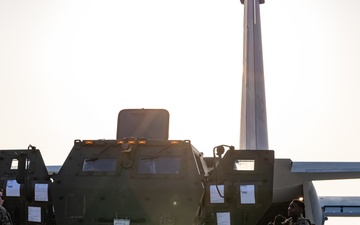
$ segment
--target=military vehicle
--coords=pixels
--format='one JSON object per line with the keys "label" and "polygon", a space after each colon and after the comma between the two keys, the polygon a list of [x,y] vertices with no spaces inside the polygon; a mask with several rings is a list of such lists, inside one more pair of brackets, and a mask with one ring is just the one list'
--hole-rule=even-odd
{"label": "military vehicle", "polygon": [[3,195],[5,199],[5,207],[9,212],[15,225],[20,224],[55,224],[51,194],[51,187],[52,181],[39,150],[35,147],[30,145],[28,149],[10,150],[0,150],[0,181],[1,187],[4,191]]}
{"label": "military vehicle", "polygon": [[[154,224],[166,225],[187,224],[256,224],[272,205],[272,198],[274,155],[273,151],[240,151],[231,146],[215,146],[213,157],[206,157],[193,146],[189,140],[168,140],[169,113],[163,109],[128,109],[119,112],[117,140],[75,140],[73,147],[61,168],[55,174],[50,174],[43,161],[39,150],[34,147],[23,150],[2,150],[2,180],[5,187],[6,205],[14,219],[14,224],[84,224],[88,225],[127,224],[137,225]],[[14,167],[14,161],[18,166]]]}

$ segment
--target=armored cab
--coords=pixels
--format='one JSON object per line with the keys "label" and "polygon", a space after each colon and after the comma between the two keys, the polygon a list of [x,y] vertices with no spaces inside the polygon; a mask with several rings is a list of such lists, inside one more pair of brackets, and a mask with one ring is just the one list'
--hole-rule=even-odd
{"label": "armored cab", "polygon": [[77,225],[108,225],[112,224],[151,225],[185,225],[199,224],[201,220],[204,192],[203,179],[208,170],[202,154],[188,141],[168,140],[168,123],[169,115],[166,110],[141,109],[124,110],[119,113],[117,140],[75,140],[74,145],[71,151],[60,170],[54,177],[52,193],[56,219],[56,224]]}
{"label": "armored cab", "polygon": [[53,200],[57,224],[80,225],[130,224],[135,225],[167,225],[198,224],[204,191],[202,181],[205,171],[202,155],[193,147],[189,141],[130,139],[119,140],[76,140],[72,149],[65,162],[57,175],[54,175],[53,194]]}
{"label": "armored cab", "polygon": [[12,150],[0,150],[0,174],[1,178],[0,183],[1,187],[4,191],[5,200],[4,205],[10,214],[14,225],[37,224],[55,224],[54,214],[53,213],[50,189],[51,185],[51,178],[48,173],[42,157],[40,151],[31,145],[28,149]]}

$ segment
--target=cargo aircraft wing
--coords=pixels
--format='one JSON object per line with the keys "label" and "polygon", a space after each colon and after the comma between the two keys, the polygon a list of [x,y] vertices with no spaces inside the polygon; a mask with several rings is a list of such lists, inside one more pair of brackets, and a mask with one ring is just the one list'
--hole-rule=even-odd
{"label": "cargo aircraft wing", "polygon": [[319,198],[320,204],[324,212],[325,216],[348,217],[359,217],[360,215],[360,197],[356,196],[341,197],[333,196],[320,196]]}

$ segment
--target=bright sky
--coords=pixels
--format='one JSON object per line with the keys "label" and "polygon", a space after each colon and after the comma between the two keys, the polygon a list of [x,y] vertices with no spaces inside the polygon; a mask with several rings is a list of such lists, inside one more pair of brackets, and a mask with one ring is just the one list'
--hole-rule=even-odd
{"label": "bright sky", "polygon": [[[115,139],[118,112],[122,109],[133,108],[164,108],[170,112],[169,139],[189,139],[198,150],[210,156],[215,145],[224,144],[239,146],[243,31],[244,6],[235,0],[193,0],[173,1],[159,0],[113,1],[109,0],[15,1],[0,0],[0,149],[25,149],[30,144],[39,148],[47,165],[61,165],[72,148],[74,139]],[[269,148],[275,150],[276,158],[289,158],[295,161],[359,161],[360,95],[360,60],[359,0],[339,0],[268,0],[261,7],[262,31],[269,139]],[[316,182],[319,195],[358,195],[360,181],[333,182]],[[359,223],[360,219],[330,218],[326,225],[338,225],[346,222]]]}

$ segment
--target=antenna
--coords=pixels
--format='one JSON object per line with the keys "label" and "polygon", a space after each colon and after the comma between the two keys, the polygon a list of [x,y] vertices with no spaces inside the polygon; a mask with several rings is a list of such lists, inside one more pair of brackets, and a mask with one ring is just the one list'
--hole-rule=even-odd
{"label": "antenna", "polygon": [[266,113],[265,87],[264,80],[263,58],[262,49],[261,28],[260,15],[260,9],[259,4],[264,2],[264,0],[240,0],[244,5],[244,27],[243,50],[243,67],[242,90],[241,110],[240,131],[240,149],[257,150],[268,150],[267,118]]}

